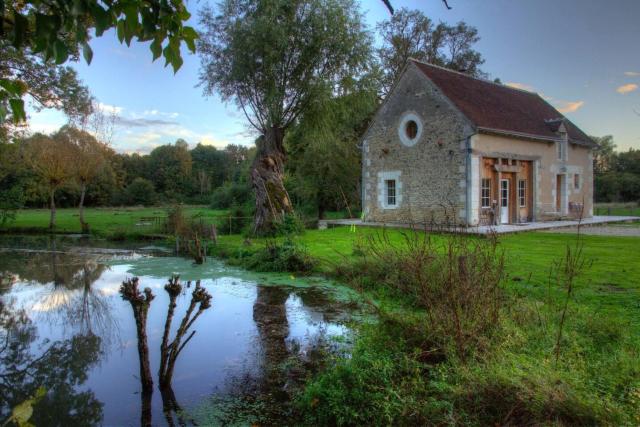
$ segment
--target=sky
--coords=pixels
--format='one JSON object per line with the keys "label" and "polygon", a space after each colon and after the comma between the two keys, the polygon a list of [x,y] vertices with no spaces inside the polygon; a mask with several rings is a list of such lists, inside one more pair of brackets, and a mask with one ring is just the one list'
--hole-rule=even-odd
{"label": "sky", "polygon": [[[619,149],[640,148],[640,0],[448,0],[452,10],[447,10],[441,0],[392,0],[394,8],[420,9],[435,22],[455,23],[462,20],[477,28],[481,39],[475,46],[485,59],[482,70],[506,84],[537,92],[591,136],[613,135]],[[157,146],[183,138],[192,146],[198,143],[223,147],[230,143],[250,145],[256,136],[248,126],[243,114],[232,104],[225,104],[216,96],[206,98],[198,85],[200,61],[183,47],[184,64],[177,74],[160,59],[153,63],[147,43],[133,43],[130,47],[119,44],[113,31],[91,41],[94,54],[92,64],[71,63],[104,110],[116,112],[120,118],[111,145],[118,151],[147,153]],[[31,131],[53,132],[67,121],[59,111],[30,112]],[[360,0],[361,8],[371,31],[375,30],[376,23],[388,18],[389,14],[381,0]],[[193,15],[190,24],[198,28],[197,13],[205,1],[186,0]]]}

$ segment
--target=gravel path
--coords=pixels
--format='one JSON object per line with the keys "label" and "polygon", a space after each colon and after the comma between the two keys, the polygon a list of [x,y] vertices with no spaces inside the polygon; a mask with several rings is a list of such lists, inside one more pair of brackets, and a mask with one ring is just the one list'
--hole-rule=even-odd
{"label": "gravel path", "polygon": [[[601,226],[589,226],[581,228],[581,233],[587,235],[617,236],[623,236],[640,237],[640,227],[635,226],[628,224],[630,225],[621,225],[617,226],[613,225]],[[567,234],[576,233],[576,227],[570,227],[572,228],[552,229],[542,231],[549,233],[562,233]]]}

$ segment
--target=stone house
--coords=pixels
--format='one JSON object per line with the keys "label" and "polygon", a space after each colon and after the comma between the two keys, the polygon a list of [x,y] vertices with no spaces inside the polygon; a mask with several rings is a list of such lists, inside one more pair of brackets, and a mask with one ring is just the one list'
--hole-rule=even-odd
{"label": "stone house", "polygon": [[592,150],[598,146],[581,130],[537,94],[484,80],[411,59],[362,138],[362,201],[364,222],[407,223],[453,223],[467,226],[529,222],[570,217],[591,217],[593,210],[593,173]]}

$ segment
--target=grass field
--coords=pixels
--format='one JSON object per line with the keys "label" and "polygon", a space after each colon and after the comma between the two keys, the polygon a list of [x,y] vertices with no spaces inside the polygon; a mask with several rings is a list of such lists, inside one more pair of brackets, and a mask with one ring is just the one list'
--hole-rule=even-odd
{"label": "grass field", "polygon": [[[309,425],[427,424],[458,425],[639,425],[640,415],[640,237],[580,236],[587,265],[576,280],[574,294],[567,300],[563,286],[550,280],[550,270],[576,243],[576,235],[545,232],[528,232],[498,236],[498,246],[504,251],[506,277],[502,282],[511,303],[505,306],[498,334],[483,337],[483,349],[466,361],[441,348],[447,357],[437,363],[421,358],[431,351],[427,308],[415,306],[412,296],[398,293],[393,284],[375,279],[365,287],[352,283],[366,299],[378,307],[381,319],[377,325],[362,324],[350,358],[342,358],[310,380],[299,398]],[[310,230],[292,238],[318,262],[314,273],[334,275],[349,284],[350,278],[339,274],[339,267],[353,265],[355,274],[367,279],[371,264],[360,270],[362,247],[369,239],[380,235],[383,229],[366,227],[338,227],[325,230]],[[87,209],[86,217],[94,234],[110,236],[117,232],[130,237],[158,232],[159,226],[148,223],[148,219],[166,217],[167,211],[162,208]],[[269,240],[262,238],[248,240],[242,235],[221,235],[212,253],[231,257],[260,251]],[[9,231],[47,231],[48,210],[21,211]],[[60,209],[58,213],[58,232],[80,232],[77,209]],[[560,360],[554,357],[560,308],[565,300],[569,301]],[[212,223],[227,213],[201,207],[185,207],[185,214]],[[389,229],[386,236],[391,245],[402,245],[409,230]],[[435,243],[445,243],[449,236],[433,234]],[[404,276],[406,269],[397,269],[397,276]]]}
{"label": "grass field", "polygon": [[640,216],[640,203],[597,203],[594,208],[594,215],[601,215],[624,216]]}
{"label": "grass field", "polygon": [[[103,236],[112,235],[116,233],[124,235],[134,235],[156,234],[161,231],[162,218],[167,217],[167,208],[159,207],[130,207],[128,208],[86,208],[85,213],[85,219],[89,224],[92,233]],[[7,231],[16,232],[26,231],[31,232],[48,232],[48,226],[50,211],[46,209],[19,210],[15,220],[6,227]],[[57,209],[55,232],[63,233],[80,233],[81,229],[78,217],[78,210],[74,208]],[[185,214],[190,217],[202,218],[205,223],[212,223],[219,217],[225,215],[225,211],[214,210],[200,206],[185,206]]]}
{"label": "grass field", "polygon": [[[584,255],[591,265],[578,284],[577,302],[598,311],[607,311],[633,322],[640,334],[640,237],[593,236],[583,235]],[[575,242],[576,235],[530,232],[499,236],[499,242],[505,253],[509,282],[508,286],[516,292],[536,298],[542,298],[547,289],[550,266],[564,255],[567,247]],[[319,260],[318,272],[330,272],[338,266],[351,260],[355,244],[381,232],[380,228],[358,227],[354,232],[348,227],[337,227],[324,230],[308,230],[296,239],[307,248],[311,256]],[[245,239],[240,235],[220,236],[219,247],[228,251],[244,246]],[[402,230],[390,229],[387,231],[390,242],[397,244],[403,242]],[[265,239],[254,239],[253,246],[260,247]],[[434,236],[436,240],[443,236]]]}
{"label": "grass field", "polygon": [[[313,379],[307,386],[302,401],[312,424],[360,424],[375,424],[384,418],[389,423],[419,424],[494,425],[633,425],[640,421],[640,290],[640,237],[581,236],[586,267],[575,282],[575,291],[568,300],[564,287],[550,279],[550,268],[565,256],[568,247],[574,248],[577,235],[529,232],[499,236],[499,247],[504,250],[507,278],[502,282],[513,303],[506,309],[499,334],[487,339],[485,345],[491,350],[465,362],[453,357],[436,365],[422,361],[423,345],[429,345],[427,310],[415,307],[410,298],[399,295],[387,283],[374,281],[359,290],[392,318],[379,325],[362,327],[353,353]],[[381,229],[338,227],[326,230],[309,230],[294,239],[319,261],[317,272],[329,273],[358,259],[357,247]],[[232,256],[265,247],[266,239],[253,239],[249,247],[242,235],[220,236],[218,250]],[[563,301],[569,301],[559,362],[554,355]],[[395,245],[403,243],[403,230],[389,229],[388,241]],[[370,272],[356,269],[352,273],[367,278]],[[444,243],[448,236],[434,234],[435,241]]]}

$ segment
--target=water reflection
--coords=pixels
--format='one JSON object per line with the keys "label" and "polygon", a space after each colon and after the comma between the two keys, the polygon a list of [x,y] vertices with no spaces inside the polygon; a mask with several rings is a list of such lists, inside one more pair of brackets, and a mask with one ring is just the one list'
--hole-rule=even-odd
{"label": "water reflection", "polygon": [[47,390],[47,395],[36,404],[31,423],[40,426],[82,426],[98,424],[102,418],[102,405],[91,391],[79,391],[76,387],[86,382],[88,370],[99,362],[101,356],[100,347],[100,338],[92,334],[78,334],[69,339],[57,341],[39,346],[38,351],[34,351],[33,346],[38,338],[37,329],[23,309],[15,309],[15,301],[6,302],[0,301],[0,375],[0,419],[7,419],[12,409],[33,395],[40,385]]}
{"label": "water reflection", "polygon": [[[212,425],[211,417],[201,417],[197,410],[202,407],[212,410],[210,396],[238,396],[228,385],[237,379],[247,392],[244,396],[260,425],[286,417],[292,384],[305,378],[309,357],[325,332],[329,335],[344,335],[352,308],[327,295],[336,287],[323,287],[319,280],[306,282],[284,275],[254,274],[230,268],[216,260],[197,267],[188,259],[149,256],[125,257],[109,255],[101,248],[78,249],[74,244],[38,240],[41,245],[2,251],[9,245],[0,237],[0,425],[14,406],[31,396],[40,384],[48,389],[47,397],[37,404],[32,421],[36,425],[138,425],[186,425],[191,424]],[[121,298],[119,290],[124,280],[135,275],[140,277],[140,288],[149,287],[155,298],[148,308],[145,334],[138,333],[133,305]],[[197,278],[203,279],[199,286],[213,296],[214,309],[203,309],[202,299],[192,302]],[[166,280],[174,274],[193,280],[191,287],[184,281],[179,291],[172,291]],[[152,387],[141,387],[140,359],[145,359]],[[137,344],[139,335],[146,335],[147,357]],[[216,417],[217,426],[226,419]]]}
{"label": "water reflection", "polygon": [[101,338],[101,345],[108,346],[118,342],[119,336],[119,326],[112,314],[113,312],[109,298],[95,289],[93,285],[109,267],[99,262],[96,258],[85,255],[59,252],[56,248],[55,239],[49,244],[50,250],[39,252],[4,252],[0,276],[1,292],[9,290],[11,286],[18,281],[36,286],[38,291],[31,293],[29,311],[40,320],[53,325],[57,325],[66,337],[78,335],[95,335]]}

